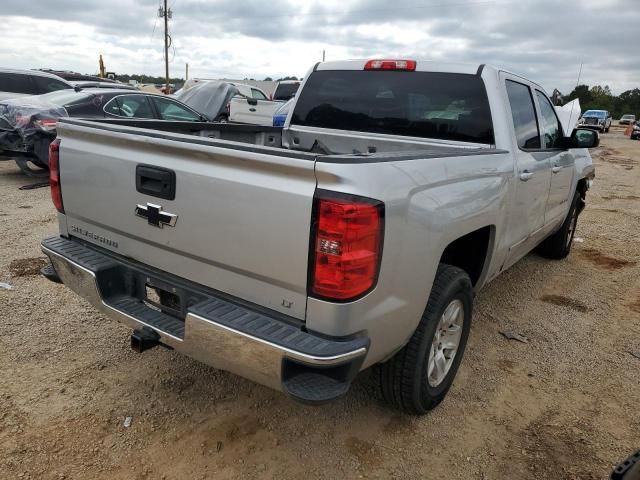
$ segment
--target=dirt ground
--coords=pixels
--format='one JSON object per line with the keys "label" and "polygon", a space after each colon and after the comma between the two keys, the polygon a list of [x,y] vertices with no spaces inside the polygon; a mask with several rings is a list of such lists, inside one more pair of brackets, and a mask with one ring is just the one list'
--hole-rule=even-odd
{"label": "dirt ground", "polygon": [[[17,187],[34,181],[20,175],[12,162],[0,162],[0,281],[14,286],[11,291],[0,287],[0,478],[75,479],[395,478],[408,479],[607,479],[613,465],[640,447],[640,186],[640,142],[632,142],[618,133],[604,134],[600,148],[593,152],[598,174],[580,222],[572,254],[564,261],[552,262],[531,254],[485,288],[477,297],[470,341],[462,367],[447,400],[427,417],[405,417],[381,403],[374,372],[361,373],[347,397],[323,407],[302,406],[274,391],[160,348],[139,355],[130,350],[128,329],[101,316],[64,286],[53,284],[35,274],[41,264],[40,240],[56,232],[55,216],[47,188],[22,191]],[[528,337],[529,344],[506,339],[498,332],[508,330]],[[124,426],[125,417],[131,417],[131,426]]]}

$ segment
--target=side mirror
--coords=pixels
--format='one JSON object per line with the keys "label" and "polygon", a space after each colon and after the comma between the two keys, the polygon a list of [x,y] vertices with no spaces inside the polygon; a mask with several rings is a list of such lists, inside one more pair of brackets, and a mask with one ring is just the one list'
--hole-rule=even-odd
{"label": "side mirror", "polygon": [[579,128],[573,130],[571,137],[568,138],[569,142],[568,148],[596,148],[599,144],[599,137],[598,133],[594,130]]}
{"label": "side mirror", "polygon": [[247,102],[249,105],[256,106],[258,103],[257,99],[251,98],[247,98]]}

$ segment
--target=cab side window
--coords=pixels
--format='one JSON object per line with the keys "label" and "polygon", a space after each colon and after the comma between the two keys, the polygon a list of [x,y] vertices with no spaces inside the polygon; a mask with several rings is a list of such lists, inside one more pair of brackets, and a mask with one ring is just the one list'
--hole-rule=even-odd
{"label": "cab side window", "polygon": [[193,112],[169,99],[161,97],[155,96],[150,98],[151,99],[159,113],[161,119],[165,120],[186,121],[197,121],[201,119]]}
{"label": "cab side window", "polygon": [[116,98],[121,111],[121,115],[128,118],[156,118],[151,108],[151,106],[146,96],[139,94],[133,95],[123,95]]}
{"label": "cab side window", "polygon": [[536,112],[530,88],[523,84],[510,80],[506,80],[506,88],[511,110],[518,146],[522,149],[540,149],[540,136]]}
{"label": "cab side window", "polygon": [[117,116],[125,116],[121,113],[120,108],[117,99],[118,98],[112,98],[114,99],[110,100],[104,108],[104,111],[109,114]]}
{"label": "cab side window", "polygon": [[256,89],[251,89],[252,94],[252,98],[260,100],[267,100],[267,97],[260,91]]}
{"label": "cab side window", "polygon": [[39,92],[42,94],[65,89],[70,89],[69,85],[60,81],[51,78],[38,76],[33,77]]}
{"label": "cab side window", "polygon": [[536,95],[540,106],[542,119],[542,134],[543,148],[548,149],[558,148],[558,141],[564,136],[562,126],[548,97],[540,91],[536,91]]}
{"label": "cab side window", "polygon": [[0,75],[0,91],[21,94],[27,94],[31,95],[39,93],[33,80],[29,75],[14,73],[2,72]]}

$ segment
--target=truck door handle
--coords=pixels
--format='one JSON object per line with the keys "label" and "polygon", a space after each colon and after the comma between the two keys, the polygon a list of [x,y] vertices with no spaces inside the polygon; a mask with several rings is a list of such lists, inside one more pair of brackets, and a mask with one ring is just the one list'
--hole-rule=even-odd
{"label": "truck door handle", "polygon": [[559,166],[555,166],[550,170],[554,173],[557,173],[561,171],[563,167]]}
{"label": "truck door handle", "polygon": [[249,110],[250,112],[254,112],[257,110],[254,108],[250,108]]}
{"label": "truck door handle", "polygon": [[521,181],[525,181],[525,182],[532,178],[534,175],[535,174],[526,170],[521,173],[520,173],[519,177]]}

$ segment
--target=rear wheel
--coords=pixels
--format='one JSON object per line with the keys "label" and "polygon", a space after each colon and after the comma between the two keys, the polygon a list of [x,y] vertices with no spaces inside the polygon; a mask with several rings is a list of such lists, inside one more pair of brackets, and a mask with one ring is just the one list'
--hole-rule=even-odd
{"label": "rear wheel", "polygon": [[578,191],[576,191],[568,214],[564,222],[558,231],[546,239],[540,244],[539,251],[541,255],[551,259],[564,259],[570,252],[577,225],[578,217],[583,205],[583,201]]}
{"label": "rear wheel", "polygon": [[472,285],[468,274],[459,268],[440,263],[427,306],[419,324],[407,345],[388,361],[380,366],[380,381],[382,394],[386,401],[408,414],[423,414],[434,408],[443,400],[452,384],[463,356],[470,329],[473,300]]}
{"label": "rear wheel", "polygon": [[[49,172],[48,167],[43,165],[39,162],[33,160],[21,157],[15,159],[16,165],[20,168],[21,172],[27,176],[35,178],[46,178],[49,176]],[[31,167],[31,165],[35,166],[36,168]]]}

